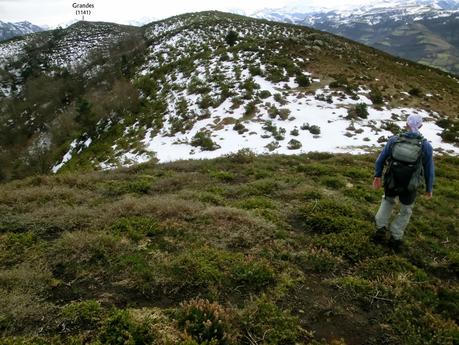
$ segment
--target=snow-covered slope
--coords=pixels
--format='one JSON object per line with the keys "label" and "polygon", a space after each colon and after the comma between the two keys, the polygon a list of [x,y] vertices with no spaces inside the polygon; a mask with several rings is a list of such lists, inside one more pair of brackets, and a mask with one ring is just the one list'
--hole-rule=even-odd
{"label": "snow-covered slope", "polygon": [[58,40],[55,47],[52,52],[45,54],[52,66],[61,66],[65,65],[72,68],[77,66],[90,56],[90,54],[98,51],[102,52],[107,51],[110,46],[115,42],[120,40],[124,37],[129,34],[130,30],[123,26],[109,23],[95,23],[82,21],[69,26],[70,30],[64,31],[62,35]]}
{"label": "snow-covered slope", "polygon": [[137,32],[136,28],[110,23],[88,22],[78,22],[65,29],[61,28],[41,33],[37,36],[23,36],[0,44],[0,69],[4,69],[9,74],[7,78],[0,79],[0,88],[6,96],[11,94],[13,88],[19,93],[23,80],[22,73],[29,68],[37,67],[44,73],[48,75],[55,73],[51,70],[66,68],[74,71],[78,68],[85,65],[96,54],[109,54],[109,48],[133,33]]}
{"label": "snow-covered slope", "polygon": [[[306,61],[302,56],[292,57],[293,65],[311,78],[314,91],[308,91],[298,85],[294,77],[289,77],[287,72],[283,71],[283,81],[275,82],[269,79],[267,71],[272,68],[265,57],[269,52],[261,49],[257,52],[220,52],[215,48],[221,45],[226,33],[232,30],[238,33],[247,40],[275,40],[284,37],[293,37],[301,43],[310,41],[308,33],[298,28],[286,28],[281,25],[258,23],[248,24],[229,21],[212,25],[212,29],[195,23],[200,19],[187,18],[179,20],[166,21],[151,25],[147,28],[146,37],[154,42],[150,47],[146,62],[137,73],[138,77],[153,77],[156,70],[166,65],[174,65],[181,61],[193,58],[206,46],[210,51],[207,57],[193,59],[193,70],[186,74],[176,69],[164,75],[161,96],[167,105],[161,129],[139,121],[127,126],[122,137],[114,141],[113,156],[98,165],[104,169],[144,162],[154,157],[161,162],[192,158],[197,159],[217,157],[244,149],[249,149],[257,153],[274,153],[293,154],[312,151],[362,153],[380,147],[382,141],[394,134],[388,129],[403,128],[406,117],[412,113],[420,113],[425,120],[424,132],[439,152],[459,153],[459,148],[441,141],[439,134],[443,131],[435,123],[441,116],[434,111],[406,107],[374,106],[368,96],[370,89],[363,82],[352,96],[331,88],[303,67]],[[368,119],[348,119],[348,111],[357,104],[367,104],[369,112]],[[142,145],[131,150],[125,150],[120,143],[126,141],[126,136],[137,137]],[[201,135],[213,141],[213,147],[199,146],[196,138]],[[247,83],[253,83],[254,98],[244,99]],[[223,96],[225,84],[235,91],[234,98]],[[252,75],[248,66],[258,66],[261,75]],[[65,160],[78,150],[82,147],[77,145],[68,151]],[[204,94],[193,87],[198,83],[208,89]],[[400,95],[402,99],[411,97],[406,91]],[[56,171],[63,165],[60,161],[52,170]],[[275,52],[280,53],[283,48],[281,44]],[[311,48],[307,54],[312,54],[315,48]],[[208,106],[202,103],[209,98]],[[155,102],[150,96],[146,100]]]}
{"label": "snow-covered slope", "polygon": [[[139,163],[155,158],[161,162],[191,158],[196,159],[216,157],[246,149],[259,153],[278,153],[293,154],[316,151],[361,153],[379,150],[387,138],[402,129],[407,116],[412,113],[421,114],[425,121],[423,131],[438,153],[459,154],[459,148],[451,142],[444,142],[442,136],[448,125],[438,121],[457,111],[457,79],[389,56],[337,37],[305,28],[215,12],[206,12],[179,16],[153,23],[141,28],[133,28],[104,23],[81,23],[40,38],[45,49],[35,51],[39,60],[32,65],[29,46],[37,43],[20,40],[0,45],[0,65],[8,76],[1,99],[0,131],[6,134],[16,127],[27,133],[29,146],[34,148],[46,138],[46,149],[54,149],[49,157],[49,169],[54,172],[81,167],[107,169]],[[137,33],[128,42],[122,40],[131,31]],[[228,38],[232,31],[238,37],[233,45]],[[366,109],[368,114],[357,115],[357,109]],[[102,57],[94,58],[93,51],[99,51]],[[47,91],[39,93],[35,85]],[[62,103],[56,102],[56,97],[62,97]]]}

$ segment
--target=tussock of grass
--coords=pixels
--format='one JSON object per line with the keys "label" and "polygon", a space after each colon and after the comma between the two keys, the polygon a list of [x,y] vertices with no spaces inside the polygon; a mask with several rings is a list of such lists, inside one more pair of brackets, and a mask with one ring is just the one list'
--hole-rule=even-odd
{"label": "tussock of grass", "polygon": [[317,153],[295,156],[256,156],[246,151],[213,160],[183,161],[159,165],[151,163],[111,172],[34,177],[0,186],[0,322],[1,344],[48,344],[113,343],[114,339],[141,344],[296,344],[332,344],[336,340],[350,344],[454,344],[457,338],[458,273],[459,267],[457,236],[457,158],[436,157],[437,181],[433,200],[418,199],[406,235],[407,251],[397,255],[385,247],[371,243],[368,238],[374,229],[373,218],[382,195],[370,187],[375,156],[354,156]]}
{"label": "tussock of grass", "polygon": [[50,320],[54,311],[57,307],[46,300],[47,293],[49,292],[52,275],[46,266],[42,263],[35,262],[33,266],[29,263],[21,264],[13,268],[0,271],[0,294],[2,297],[0,300],[0,327],[4,333],[17,332],[33,332],[40,323],[42,328],[47,325],[42,320]]}

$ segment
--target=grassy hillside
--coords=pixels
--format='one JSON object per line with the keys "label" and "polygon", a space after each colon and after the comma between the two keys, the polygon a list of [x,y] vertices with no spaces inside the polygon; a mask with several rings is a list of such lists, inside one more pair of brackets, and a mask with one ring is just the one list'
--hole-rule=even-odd
{"label": "grassy hillside", "polygon": [[[453,76],[436,69],[393,57],[374,49],[333,35],[299,26],[271,22],[218,12],[201,12],[181,15],[137,28],[106,23],[78,23],[65,29],[31,35],[0,44],[0,180],[20,179],[37,173],[42,174],[59,169],[86,171],[126,165],[146,160],[181,147],[188,157],[215,149],[215,154],[224,151],[229,140],[201,146],[211,136],[217,141],[227,132],[240,134],[238,142],[267,140],[268,150],[284,149],[293,138],[287,128],[294,116],[299,122],[304,115],[317,116],[325,108],[324,118],[343,123],[342,119],[356,102],[367,100],[370,116],[360,137],[376,138],[375,133],[390,134],[385,132],[404,119],[399,112],[424,112],[426,125],[442,121],[441,135],[444,142],[458,144],[459,81]],[[353,136],[354,120],[350,119],[339,137]],[[225,38],[232,30],[239,35],[233,46]],[[273,122],[280,130],[286,130],[285,138],[274,134]],[[313,109],[305,107],[309,103],[317,104]],[[371,116],[377,117],[378,121],[373,123]],[[386,116],[379,112],[384,107]]]}
{"label": "grassy hillside", "polygon": [[32,177],[0,186],[0,344],[336,344],[457,344],[459,340],[458,236],[459,158],[436,158],[437,179],[433,200],[418,199],[413,217],[406,234],[407,250],[397,255],[386,248],[368,242],[381,194],[371,188],[374,155],[356,156],[312,153],[298,156],[254,156],[246,151],[219,159],[204,161],[186,161],[157,165],[152,163],[115,171],[80,174],[72,173]]}
{"label": "grassy hillside", "polygon": [[384,51],[392,55],[397,56],[441,69],[456,75],[459,75],[459,47],[457,39],[459,28],[457,24],[457,15],[451,15],[450,17],[428,18],[423,20],[415,21],[408,20],[394,21],[384,21],[378,24],[372,25],[365,23],[358,23],[354,22],[350,24],[345,23],[327,22],[317,25],[316,28],[341,35],[364,44]]}
{"label": "grassy hillside", "polygon": [[443,38],[449,33],[431,31],[427,23],[414,23],[408,26],[401,26],[392,30],[385,40],[380,43],[375,42],[371,45],[379,49],[385,50],[391,54],[402,57],[428,65],[437,67],[455,74],[459,74],[459,57],[458,59],[459,48]]}

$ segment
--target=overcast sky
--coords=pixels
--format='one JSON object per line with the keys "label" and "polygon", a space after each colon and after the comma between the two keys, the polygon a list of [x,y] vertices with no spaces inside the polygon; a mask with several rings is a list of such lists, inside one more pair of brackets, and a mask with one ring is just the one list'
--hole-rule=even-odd
{"label": "overcast sky", "polygon": [[278,8],[293,4],[304,6],[310,5],[331,7],[336,6],[341,6],[345,3],[353,4],[357,3],[370,2],[370,0],[305,0],[301,1],[283,0],[128,0],[122,1],[116,0],[0,0],[0,21],[8,22],[29,21],[35,24],[53,26],[66,23],[81,18],[75,14],[75,9],[71,7],[73,3],[92,3],[95,7],[87,20],[96,21],[107,21],[123,23],[144,18],[154,18],[159,19],[182,13],[206,10],[217,10],[230,11],[234,9],[241,9],[249,12],[265,8]]}

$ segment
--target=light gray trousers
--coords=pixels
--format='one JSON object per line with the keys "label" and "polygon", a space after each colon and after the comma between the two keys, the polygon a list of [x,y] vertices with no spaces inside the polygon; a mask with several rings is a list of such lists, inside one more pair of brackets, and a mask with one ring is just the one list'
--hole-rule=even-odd
{"label": "light gray trousers", "polygon": [[379,209],[375,217],[376,224],[377,228],[385,227],[389,229],[389,222],[390,224],[390,229],[393,238],[399,240],[403,240],[404,231],[409,222],[411,216],[414,203],[410,205],[405,205],[400,202],[400,210],[395,219],[390,223],[390,219],[392,212],[396,202],[395,199],[396,198],[386,197],[384,195]]}

